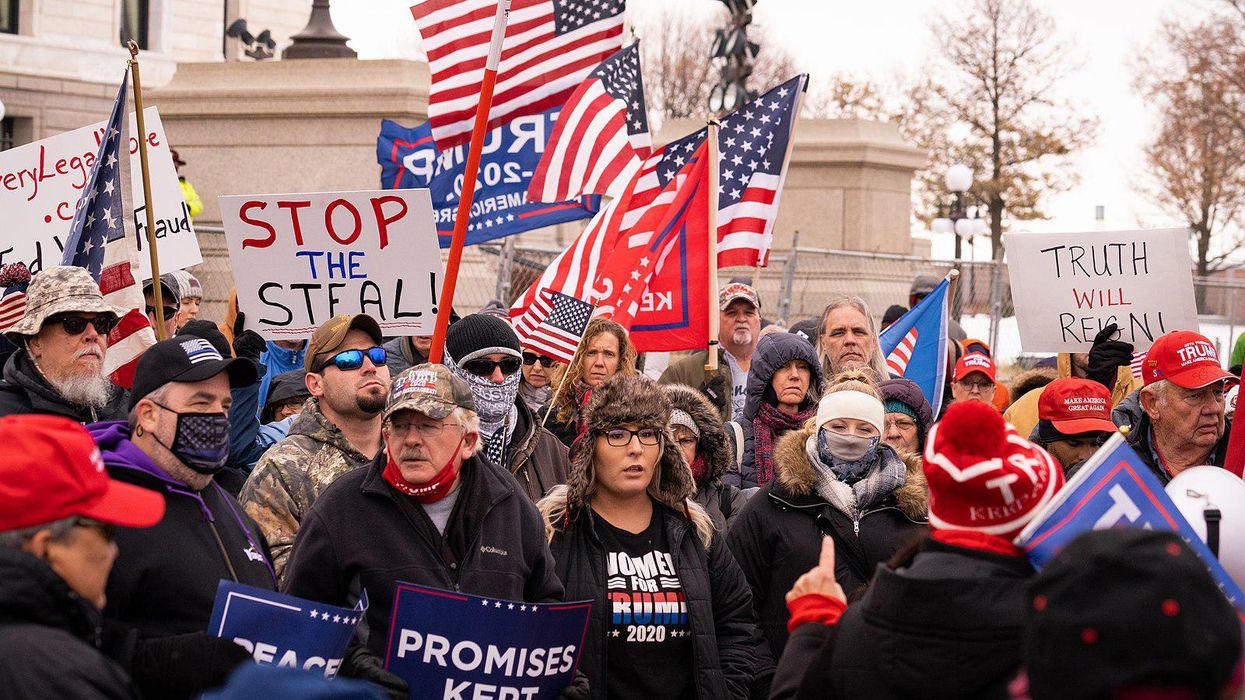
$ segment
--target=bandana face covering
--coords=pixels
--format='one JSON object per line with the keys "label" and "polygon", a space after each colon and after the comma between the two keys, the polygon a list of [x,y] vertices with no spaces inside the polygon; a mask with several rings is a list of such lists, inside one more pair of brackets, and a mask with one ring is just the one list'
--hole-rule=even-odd
{"label": "bandana face covering", "polygon": [[382,473],[382,478],[400,492],[412,497],[420,503],[432,503],[440,500],[450,493],[456,481],[458,475],[454,465],[464,442],[461,438],[453,453],[447,462],[430,481],[423,484],[412,484],[405,479],[387,443],[386,450],[388,461]]}
{"label": "bandana face covering", "polygon": [[818,431],[817,444],[818,454],[824,464],[828,465],[843,482],[850,484],[854,483],[867,475],[869,470],[877,460],[878,447],[880,443],[880,436],[867,437],[841,434],[822,428]]}
{"label": "bandana face covering", "polygon": [[156,403],[163,409],[178,416],[172,445],[165,445],[153,431],[152,436],[159,444],[167,449],[181,462],[199,474],[214,475],[225,467],[229,452],[229,422],[226,414],[222,412],[212,413],[180,413]]}

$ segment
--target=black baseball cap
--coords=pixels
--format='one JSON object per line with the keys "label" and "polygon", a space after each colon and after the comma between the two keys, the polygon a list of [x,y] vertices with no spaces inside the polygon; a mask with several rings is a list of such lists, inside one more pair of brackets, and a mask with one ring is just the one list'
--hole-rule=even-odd
{"label": "black baseball cap", "polygon": [[180,336],[158,342],[144,352],[136,367],[135,380],[130,392],[129,409],[133,409],[137,402],[160,387],[170,382],[193,383],[213,377],[222,372],[228,372],[231,388],[240,388],[254,383],[258,378],[258,372],[254,363],[245,358],[224,359],[221,354],[208,340],[195,336]]}

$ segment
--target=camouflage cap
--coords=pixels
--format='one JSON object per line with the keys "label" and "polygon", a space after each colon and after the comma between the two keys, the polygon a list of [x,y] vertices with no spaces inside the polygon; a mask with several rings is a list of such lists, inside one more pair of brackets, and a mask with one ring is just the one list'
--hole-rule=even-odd
{"label": "camouflage cap", "polygon": [[20,337],[33,336],[39,332],[48,317],[65,312],[104,313],[119,317],[126,311],[106,302],[97,283],[86,268],[72,266],[55,266],[44,269],[33,277],[26,292],[24,316],[5,331],[6,337],[16,342]]}
{"label": "camouflage cap", "polygon": [[443,419],[459,407],[475,411],[474,396],[469,385],[463,380],[455,376],[444,365],[426,363],[406,369],[393,380],[383,416],[386,420],[398,410],[413,410],[434,419]]}

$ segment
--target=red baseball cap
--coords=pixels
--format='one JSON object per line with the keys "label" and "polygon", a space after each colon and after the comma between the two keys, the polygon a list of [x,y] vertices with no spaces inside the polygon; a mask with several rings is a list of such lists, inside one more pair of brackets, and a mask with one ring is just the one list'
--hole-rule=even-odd
{"label": "red baseball cap", "polygon": [[1053,381],[1045,387],[1039,397],[1038,408],[1039,418],[1050,422],[1056,430],[1065,435],[1072,435],[1090,432],[1115,432],[1117,428],[1110,417],[1112,404],[1111,396],[1106,387],[1095,381],[1077,378],[1061,378]]}
{"label": "red baseball cap", "polygon": [[1144,385],[1150,385],[1160,380],[1166,379],[1185,389],[1198,389],[1223,380],[1236,380],[1237,378],[1222,368],[1215,346],[1204,335],[1191,331],[1174,331],[1157,338],[1147,353],[1142,365],[1142,376]]}
{"label": "red baseball cap", "polygon": [[970,374],[976,372],[984,373],[992,382],[996,381],[995,366],[990,356],[980,353],[968,353],[960,358],[956,363],[953,381],[960,381]]}
{"label": "red baseball cap", "polygon": [[165,504],[162,494],[147,489],[113,480],[107,474],[98,448],[88,432],[79,423],[63,417],[39,414],[24,414],[0,418],[0,444],[4,444],[8,456],[0,461],[0,532],[36,526],[75,516],[79,516],[127,527],[148,527],[158,522],[164,514]]}

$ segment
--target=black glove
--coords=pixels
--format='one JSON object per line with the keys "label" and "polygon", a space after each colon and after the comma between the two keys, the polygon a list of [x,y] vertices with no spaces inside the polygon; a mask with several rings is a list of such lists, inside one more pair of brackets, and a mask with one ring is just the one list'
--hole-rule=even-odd
{"label": "black glove", "polygon": [[577,670],[569,685],[560,691],[558,698],[561,700],[588,700],[591,695],[588,677],[581,671]]}
{"label": "black glove", "polygon": [[410,691],[407,681],[385,669],[381,661],[364,646],[356,643],[348,649],[339,671],[342,676],[364,680],[379,686],[387,695],[395,700],[407,700]]}
{"label": "black glove", "polygon": [[132,677],[145,697],[188,697],[222,685],[237,666],[251,659],[251,654],[232,640],[210,636],[203,632],[137,640],[134,651]]}
{"label": "black glove", "polygon": [[256,332],[244,329],[245,319],[245,314],[239,310],[233,329],[234,333],[233,349],[235,357],[242,358],[247,358],[258,364],[261,355],[267,348],[266,341]]}
{"label": "black glove", "polygon": [[1103,385],[1110,391],[1114,391],[1118,367],[1130,365],[1133,355],[1133,344],[1109,338],[1118,332],[1118,326],[1113,323],[1103,328],[1095,337],[1088,356],[1087,378]]}

